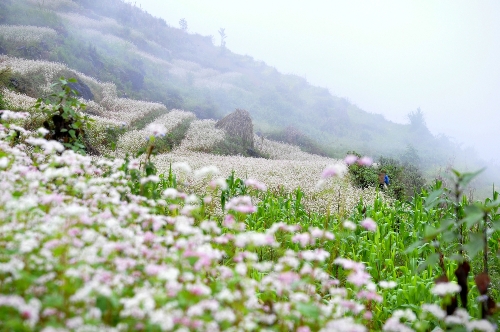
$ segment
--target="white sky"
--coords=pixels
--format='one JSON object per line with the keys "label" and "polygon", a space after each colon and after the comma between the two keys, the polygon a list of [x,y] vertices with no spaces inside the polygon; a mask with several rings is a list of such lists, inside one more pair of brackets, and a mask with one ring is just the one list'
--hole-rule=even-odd
{"label": "white sky", "polygon": [[216,44],[220,43],[218,30],[224,27],[227,37],[225,46],[235,53],[251,56],[268,64],[285,74],[295,74],[306,78],[311,84],[329,88],[332,94],[345,97],[365,111],[382,114],[389,120],[406,124],[408,113],[420,107],[425,115],[429,129],[435,134],[443,133],[468,146],[473,145],[483,158],[500,160],[500,148],[497,143],[500,121],[500,1],[492,0],[465,1],[455,0],[430,1],[426,0],[410,1],[308,0],[257,0],[250,1],[232,0],[137,0],[136,4],[155,16],[164,18],[170,26],[179,27],[179,19],[186,18],[189,32],[213,36]]}

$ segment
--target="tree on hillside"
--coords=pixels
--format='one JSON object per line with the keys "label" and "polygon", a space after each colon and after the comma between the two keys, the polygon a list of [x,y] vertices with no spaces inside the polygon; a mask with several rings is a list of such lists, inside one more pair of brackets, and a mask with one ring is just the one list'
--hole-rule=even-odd
{"label": "tree on hillside", "polygon": [[421,160],[416,149],[412,144],[408,144],[406,149],[401,156],[401,160],[404,165],[415,165],[413,166],[419,167],[421,162]]}
{"label": "tree on hillside", "polygon": [[424,115],[420,108],[417,108],[417,110],[413,111],[408,114],[408,120],[409,118],[411,128],[415,130],[420,130],[424,129],[424,130],[428,131]]}
{"label": "tree on hillside", "polygon": [[221,48],[225,48],[226,43],[225,40],[227,37],[227,35],[225,33],[225,28],[220,28],[218,32],[220,34],[221,40]]}
{"label": "tree on hillside", "polygon": [[179,25],[181,29],[181,30],[186,31],[187,31],[188,27],[188,26],[187,22],[185,18],[181,18],[179,21]]}

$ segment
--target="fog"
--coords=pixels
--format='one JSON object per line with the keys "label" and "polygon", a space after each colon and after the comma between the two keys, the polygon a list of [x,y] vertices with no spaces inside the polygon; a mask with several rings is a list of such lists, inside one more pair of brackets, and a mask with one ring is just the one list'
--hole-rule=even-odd
{"label": "fog", "polygon": [[179,1],[163,0],[138,0],[135,4],[155,16],[164,18],[170,26],[179,27],[179,19],[186,18],[189,33],[213,35],[215,45],[220,43],[218,30],[224,27],[226,35],[226,47],[235,53],[249,55],[274,67],[281,72],[295,74],[306,78],[311,84],[328,88],[332,94],[346,98],[367,112],[383,114],[386,119],[399,123],[408,123],[407,114],[419,107],[424,112],[428,127],[433,134],[443,134],[453,138],[464,147],[472,146],[484,160],[499,162],[500,150],[496,142],[497,127],[500,122],[500,60],[500,1],[325,1],[311,0],[306,7],[303,1],[293,0],[254,1],[214,0],[210,1],[188,0]]}

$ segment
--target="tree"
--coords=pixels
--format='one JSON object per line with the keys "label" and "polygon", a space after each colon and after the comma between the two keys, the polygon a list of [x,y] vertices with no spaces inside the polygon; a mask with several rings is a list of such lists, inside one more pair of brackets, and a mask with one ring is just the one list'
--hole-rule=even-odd
{"label": "tree", "polygon": [[185,18],[181,18],[179,22],[179,23],[181,30],[186,31],[187,31],[188,27],[188,26],[187,22]]}
{"label": "tree", "polygon": [[401,160],[404,165],[413,165],[417,167],[421,166],[420,165],[421,160],[419,156],[417,151],[413,145],[409,144],[408,144],[406,149],[404,152],[401,156]]}
{"label": "tree", "polygon": [[227,37],[227,35],[225,33],[225,28],[219,28],[221,29],[217,32],[220,34],[221,40],[221,48],[225,48],[226,43],[225,40]]}
{"label": "tree", "polygon": [[417,110],[409,113],[408,116],[408,120],[409,118],[411,128],[415,130],[421,130],[423,129],[427,131],[427,126],[425,121],[424,114],[419,107]]}

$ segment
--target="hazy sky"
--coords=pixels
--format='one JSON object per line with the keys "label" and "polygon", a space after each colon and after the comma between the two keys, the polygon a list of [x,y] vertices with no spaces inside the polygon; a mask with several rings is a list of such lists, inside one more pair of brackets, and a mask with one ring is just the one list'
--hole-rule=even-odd
{"label": "hazy sky", "polygon": [[228,0],[138,0],[136,4],[155,16],[164,18],[170,26],[179,27],[179,20],[184,17],[188,24],[188,32],[214,36],[215,44],[220,42],[218,30],[224,28],[227,35],[226,46],[235,53],[248,55],[265,62],[283,73],[304,76],[311,84],[328,88],[334,95],[345,97],[365,111],[382,114],[389,120],[406,124],[408,113],[420,107],[425,115],[429,129],[435,134],[443,133],[468,146],[473,145],[483,158],[500,160],[500,148],[497,143],[500,121],[500,1],[443,1],[402,1],[310,0],[306,2],[302,0],[256,0],[250,1]]}

